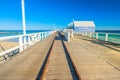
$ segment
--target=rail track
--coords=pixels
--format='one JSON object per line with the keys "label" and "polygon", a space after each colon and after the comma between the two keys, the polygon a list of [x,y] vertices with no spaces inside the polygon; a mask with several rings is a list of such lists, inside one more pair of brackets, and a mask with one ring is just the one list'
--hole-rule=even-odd
{"label": "rail track", "polygon": [[45,59],[41,69],[40,68],[40,72],[36,79],[37,80],[47,80],[51,79],[52,80],[57,80],[59,79],[64,80],[62,79],[67,80],[81,80],[80,77],[80,76],[74,64],[68,51],[64,43],[64,39],[65,40],[62,34],[60,33],[58,33],[58,37],[57,35],[53,42],[50,49],[49,50],[47,55]]}

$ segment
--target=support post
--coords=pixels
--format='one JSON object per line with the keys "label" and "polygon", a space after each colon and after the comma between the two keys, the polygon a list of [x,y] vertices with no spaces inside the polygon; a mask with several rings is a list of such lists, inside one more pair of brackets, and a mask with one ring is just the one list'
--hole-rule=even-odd
{"label": "support post", "polygon": [[41,36],[43,41],[44,37],[43,32],[41,34],[43,35]]}
{"label": "support post", "polygon": [[19,46],[19,51],[22,52],[23,50],[23,45],[22,36],[19,36],[19,44],[20,48]]}
{"label": "support post", "polygon": [[98,33],[96,33],[96,39],[98,39]]}
{"label": "support post", "polygon": [[31,43],[30,36],[32,35],[29,35],[28,38],[28,44],[30,47]]}
{"label": "support post", "polygon": [[43,32],[43,40],[45,37],[45,32]]}
{"label": "support post", "polygon": [[46,38],[46,34],[47,35],[45,31],[44,33],[44,38]]}
{"label": "support post", "polygon": [[40,41],[40,33],[38,33],[38,41]]}
{"label": "support post", "polygon": [[34,41],[33,44],[35,44],[36,40],[36,36],[34,32],[33,37]]}
{"label": "support post", "polygon": [[108,41],[108,33],[106,33],[105,37],[105,41]]}
{"label": "support post", "polygon": [[42,40],[41,31],[40,33],[40,42]]}
{"label": "support post", "polygon": [[34,34],[31,35],[32,41],[31,45],[33,45],[35,40],[34,38]]}
{"label": "support post", "polygon": [[37,41],[37,33],[34,34],[35,42],[36,44]]}

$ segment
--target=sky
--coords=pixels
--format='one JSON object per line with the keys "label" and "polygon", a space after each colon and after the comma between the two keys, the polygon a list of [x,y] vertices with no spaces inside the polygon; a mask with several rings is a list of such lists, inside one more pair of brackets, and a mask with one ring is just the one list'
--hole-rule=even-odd
{"label": "sky", "polygon": [[[120,0],[24,0],[25,2],[25,7],[26,29],[29,30],[45,30],[58,29],[62,29],[67,27],[68,23],[72,22],[73,18],[74,20],[89,21],[91,20],[94,21],[96,26],[96,30],[120,30]],[[0,0],[0,30],[22,30],[22,15],[21,4],[21,0]]]}

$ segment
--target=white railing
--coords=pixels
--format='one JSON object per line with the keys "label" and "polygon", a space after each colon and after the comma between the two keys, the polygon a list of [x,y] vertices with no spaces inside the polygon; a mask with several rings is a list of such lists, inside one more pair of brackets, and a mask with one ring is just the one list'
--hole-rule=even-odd
{"label": "white railing", "polygon": [[92,33],[94,32],[76,32],[78,33],[74,32],[74,34],[76,34],[87,37],[96,39],[101,40],[108,41],[114,43],[119,43],[120,45],[120,33],[108,33],[96,32]]}
{"label": "white railing", "polygon": [[[18,53],[21,52],[26,49],[26,46],[29,47],[33,45],[37,42],[42,40],[46,38],[50,35],[56,31],[49,31],[47,32],[41,32],[30,34],[26,34],[25,36],[23,35],[12,36],[4,37],[0,37],[0,41],[8,40],[13,39],[19,38],[18,39],[19,41],[19,45],[11,48],[7,50],[3,51],[0,53],[0,57],[4,57],[4,59],[6,55],[11,54],[9,53],[16,51],[14,50],[18,50]],[[25,37],[27,40],[25,43],[23,39]]]}

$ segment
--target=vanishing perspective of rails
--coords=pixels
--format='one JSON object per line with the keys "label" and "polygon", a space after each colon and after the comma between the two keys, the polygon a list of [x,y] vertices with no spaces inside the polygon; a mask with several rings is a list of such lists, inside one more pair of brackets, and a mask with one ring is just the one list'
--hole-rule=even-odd
{"label": "vanishing perspective of rails", "polygon": [[[73,36],[70,41],[66,41],[65,39],[71,39],[65,37],[71,36],[66,34],[63,32],[59,32],[59,31],[53,33],[41,40],[38,40],[41,38],[37,37],[39,38],[32,37],[35,38],[32,40],[37,42],[33,43],[35,44],[28,47],[22,51],[15,55],[4,61],[0,64],[0,80],[99,80],[97,79],[106,80],[110,80],[108,79],[115,80],[119,80],[120,78],[120,62],[119,57],[120,59],[119,45],[113,45],[108,43],[110,42],[105,42],[103,46],[102,40],[100,43],[99,40],[93,39],[86,37],[74,34],[74,38]],[[24,48],[24,44],[23,46],[19,46]],[[22,49],[20,48],[18,47],[18,49]],[[9,54],[4,54],[7,55]]]}
{"label": "vanishing perspective of rails", "polygon": [[80,76],[76,68],[75,67],[75,66],[71,58],[70,57],[70,56],[65,46],[64,42],[65,40],[64,35],[61,35],[61,33],[58,33],[51,46],[45,59],[44,64],[43,64],[40,72],[38,76],[37,75],[37,80],[41,79],[39,80],[52,79],[52,80],[57,79],[72,80],[81,80],[80,77]]}

